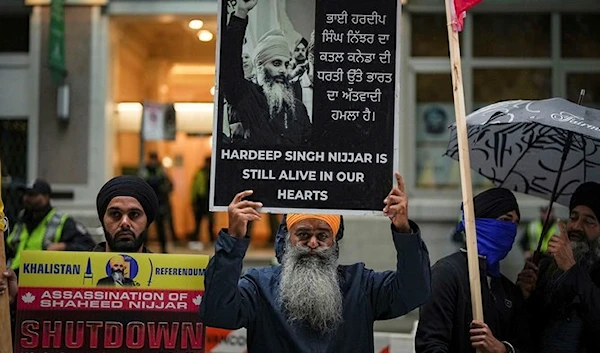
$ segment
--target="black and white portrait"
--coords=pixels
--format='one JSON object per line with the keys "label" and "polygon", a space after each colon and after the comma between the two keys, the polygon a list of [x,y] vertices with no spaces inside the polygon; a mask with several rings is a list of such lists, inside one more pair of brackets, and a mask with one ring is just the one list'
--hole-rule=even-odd
{"label": "black and white portrait", "polygon": [[[309,53],[312,29],[314,25],[314,14],[301,17],[300,22],[304,24],[304,35],[297,30],[288,16],[287,7],[294,1],[266,0],[252,0],[246,1],[228,0],[226,6],[227,14],[227,24],[223,27],[220,53],[219,86],[223,104],[219,106],[223,121],[223,143],[254,146],[268,145],[289,146],[309,146],[312,138],[312,74],[310,61],[315,56]],[[306,1],[301,5],[306,9]]]}

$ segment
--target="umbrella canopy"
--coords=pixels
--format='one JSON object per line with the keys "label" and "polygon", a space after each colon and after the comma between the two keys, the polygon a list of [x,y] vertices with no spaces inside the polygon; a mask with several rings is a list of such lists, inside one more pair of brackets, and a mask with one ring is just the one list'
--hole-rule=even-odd
{"label": "umbrella canopy", "polygon": [[[544,100],[519,100],[499,102],[480,109],[467,116],[467,121],[471,168],[493,182],[495,186],[502,187],[515,191],[551,199],[563,205],[568,205],[571,196],[577,186],[586,181],[600,181],[600,110],[588,108],[560,98],[553,98]],[[453,125],[446,155],[458,160],[458,147],[455,124]]]}

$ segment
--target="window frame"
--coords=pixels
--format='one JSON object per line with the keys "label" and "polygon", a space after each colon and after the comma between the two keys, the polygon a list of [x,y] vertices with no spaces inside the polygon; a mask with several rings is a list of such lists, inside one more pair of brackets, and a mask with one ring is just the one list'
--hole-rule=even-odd
{"label": "window frame", "polygon": [[[542,68],[551,70],[551,96],[565,96],[567,88],[567,75],[573,73],[600,72],[600,59],[583,59],[561,58],[561,14],[568,12],[587,12],[586,6],[573,6],[573,8],[559,11],[555,8],[544,11],[530,9],[525,12],[536,13],[545,13],[550,15],[551,27],[550,58],[473,57],[473,17],[480,13],[499,12],[509,14],[518,11],[508,5],[502,6],[497,5],[472,9],[466,18],[461,44],[461,59],[466,108],[467,114],[473,111],[473,80],[474,70],[485,68]],[[417,102],[416,91],[418,74],[450,73],[450,59],[443,57],[416,57],[410,53],[412,42],[404,47],[405,73],[404,87],[408,87],[405,91],[406,119],[402,132],[405,148],[401,165],[403,169],[409,171],[405,177],[416,200],[412,205],[423,206],[416,212],[427,218],[435,219],[435,214],[451,220],[457,216],[449,210],[444,212],[439,209],[452,204],[452,210],[456,211],[456,200],[462,199],[460,187],[450,190],[446,188],[438,189],[421,188],[417,186],[417,170],[416,165],[417,151],[416,124]],[[404,21],[407,25],[403,27],[406,40],[411,41],[412,14],[435,13],[445,16],[444,9],[438,6],[410,6],[405,13]],[[540,198],[524,197],[534,203],[539,202]],[[474,195],[484,189],[473,189]],[[477,172],[472,169],[472,175]]]}

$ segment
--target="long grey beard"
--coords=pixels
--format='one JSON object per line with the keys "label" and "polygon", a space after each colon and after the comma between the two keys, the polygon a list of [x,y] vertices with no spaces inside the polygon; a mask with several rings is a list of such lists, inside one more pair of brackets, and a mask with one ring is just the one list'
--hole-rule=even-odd
{"label": "long grey beard", "polygon": [[[575,261],[586,271],[589,271],[594,264],[595,263],[600,260],[600,238],[599,238],[591,242],[578,240],[571,241],[571,245]],[[545,277],[547,283],[554,284],[564,272],[558,266],[555,260],[553,259],[550,264]]]}
{"label": "long grey beard", "polygon": [[[262,87],[271,113],[271,118],[282,111],[284,105],[288,107],[290,112],[293,114],[295,113],[295,97],[293,91],[288,83],[281,83],[274,81],[274,79],[267,74],[265,68],[260,68],[257,73],[257,80]],[[285,117],[286,121],[284,123],[287,129],[287,112]]]}
{"label": "long grey beard", "polygon": [[322,332],[330,332],[335,330],[342,321],[342,305],[343,299],[339,283],[339,278],[337,270],[337,263],[339,252],[337,243],[327,249],[319,250],[317,256],[308,255],[310,251],[309,247],[291,245],[287,240],[285,252],[282,262],[282,271],[279,289],[279,301],[288,317],[288,321],[292,324],[298,322],[305,322],[314,330]]}

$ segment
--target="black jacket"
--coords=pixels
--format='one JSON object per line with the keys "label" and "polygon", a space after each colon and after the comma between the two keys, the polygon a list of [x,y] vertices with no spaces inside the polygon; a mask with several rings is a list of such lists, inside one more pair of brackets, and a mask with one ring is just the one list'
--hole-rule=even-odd
{"label": "black jacket", "polygon": [[[65,251],[86,251],[92,248],[96,245],[92,237],[84,226],[70,216],[68,216],[64,224],[59,242],[65,243],[66,247]],[[25,211],[21,213],[18,223],[24,224],[30,234],[40,223],[54,208],[50,205],[48,205],[43,214],[35,218],[32,213]],[[7,259],[13,259],[16,255],[16,248],[14,249],[9,246],[5,246],[5,255]],[[9,233],[4,235],[8,237]]]}
{"label": "black jacket", "polygon": [[544,284],[543,280],[546,276],[549,265],[552,260],[546,258],[540,262],[540,268],[538,278],[538,286],[526,302],[530,315],[535,352],[552,353],[588,353],[600,351],[600,261],[595,263],[590,270],[586,270],[577,264],[563,274],[554,285]]}
{"label": "black jacket", "polygon": [[[97,286],[107,286],[113,287],[117,286],[115,280],[111,277],[106,277],[102,278],[97,282]],[[124,278],[123,281],[123,286],[135,286],[135,282],[132,280],[128,278]]]}
{"label": "black jacket", "polygon": [[[458,352],[462,353],[475,352],[471,345],[469,332],[472,319],[472,312],[467,257],[465,251],[460,251],[439,260],[432,268],[432,299],[420,308],[419,322],[415,340],[416,353]],[[485,263],[485,260],[480,258],[480,273],[484,321],[490,328],[496,339],[509,342],[514,348],[516,352],[528,352],[527,331],[522,295],[519,288],[504,276],[497,278],[491,278],[489,286]]]}

